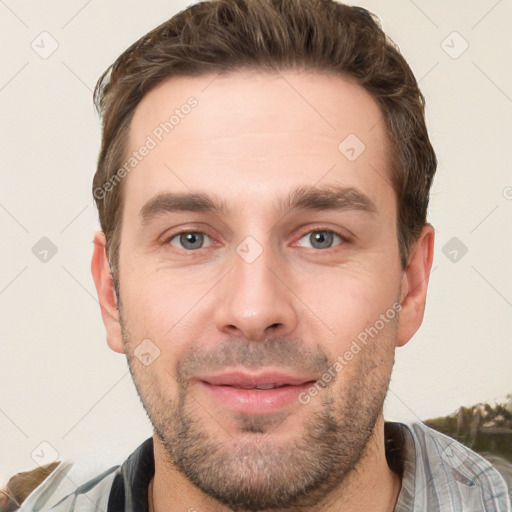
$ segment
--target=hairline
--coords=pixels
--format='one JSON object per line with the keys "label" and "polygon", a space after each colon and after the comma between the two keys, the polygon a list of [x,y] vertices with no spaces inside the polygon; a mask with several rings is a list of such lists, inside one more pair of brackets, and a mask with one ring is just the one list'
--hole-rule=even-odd
{"label": "hairline", "polygon": [[[153,84],[140,98],[138,102],[127,116],[115,137],[119,139],[121,150],[119,160],[114,168],[118,168],[122,161],[127,160],[130,149],[130,135],[133,120],[139,106],[150,93],[164,84],[180,78],[197,78],[215,75],[228,78],[232,75],[248,72],[268,76],[278,75],[282,77],[280,72],[292,70],[300,73],[323,76],[330,76],[340,78],[361,88],[369,95],[378,108],[386,127],[382,130],[386,147],[387,167],[386,172],[390,181],[395,196],[397,239],[402,268],[404,267],[401,243],[400,210],[398,183],[399,153],[397,144],[393,137],[387,114],[383,108],[377,96],[360,82],[357,77],[348,72],[329,69],[313,63],[301,63],[296,67],[279,65],[247,64],[235,65],[216,70],[205,69],[180,71],[164,76]],[[107,252],[113,252],[114,260],[108,255],[108,259],[115,283],[118,276],[119,257],[123,219],[125,191],[125,179],[118,184],[117,208],[115,215],[116,221],[111,236],[111,240],[107,240]],[[408,250],[407,246],[404,250]]]}

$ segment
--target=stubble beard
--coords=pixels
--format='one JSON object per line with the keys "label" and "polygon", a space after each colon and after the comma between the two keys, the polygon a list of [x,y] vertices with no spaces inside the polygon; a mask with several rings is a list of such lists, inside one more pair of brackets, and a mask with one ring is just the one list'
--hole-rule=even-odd
{"label": "stubble beard", "polygon": [[[204,493],[232,510],[253,512],[290,509],[296,507],[311,507],[317,504],[331,491],[344,483],[347,477],[364,457],[382,410],[388,387],[394,358],[390,351],[379,348],[379,339],[375,339],[356,357],[361,357],[358,370],[342,390],[343,396],[336,396],[333,384],[327,387],[305,407],[316,406],[304,421],[299,434],[283,439],[283,423],[291,421],[286,416],[269,421],[267,417],[239,414],[233,417],[238,430],[235,435],[228,434],[194,397],[185,379],[177,369],[178,396],[165,396],[155,374],[143,368],[130,349],[125,350],[130,370],[142,404],[166,453],[168,464],[179,470],[193,484]],[[123,338],[129,343],[130,337],[123,320]],[[377,368],[384,364],[390,366],[380,373]],[[214,428],[204,426],[213,424]]]}

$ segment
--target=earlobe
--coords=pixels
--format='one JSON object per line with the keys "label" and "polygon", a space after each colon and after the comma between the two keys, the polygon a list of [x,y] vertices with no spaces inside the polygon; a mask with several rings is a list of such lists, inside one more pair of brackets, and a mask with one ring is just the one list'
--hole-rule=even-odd
{"label": "earlobe", "polygon": [[397,342],[397,346],[403,346],[409,341],[419,328],[423,320],[428,285],[433,259],[434,237],[434,230],[431,224],[426,224],[423,228],[421,234],[411,248],[408,266],[404,271],[402,276],[401,291],[401,306]]}
{"label": "earlobe", "polygon": [[94,249],[91,264],[91,270],[95,284],[100,305],[102,318],[106,329],[107,338],[107,342],[111,349],[120,353],[124,353],[121,326],[119,320],[119,315],[112,277],[110,270],[106,248],[106,240],[103,231],[98,231],[94,238]]}

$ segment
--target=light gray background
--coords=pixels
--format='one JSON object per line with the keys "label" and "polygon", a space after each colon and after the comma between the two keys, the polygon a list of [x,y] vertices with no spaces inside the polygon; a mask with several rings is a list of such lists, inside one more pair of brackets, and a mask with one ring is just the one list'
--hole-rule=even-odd
{"label": "light gray background", "polygon": [[[112,352],[107,346],[89,266],[97,217],[90,190],[99,144],[99,121],[92,107],[92,90],[99,75],[127,46],[189,3],[184,1],[30,1],[0,0],[0,42],[2,51],[0,93],[2,153],[0,203],[1,243],[0,304],[2,315],[0,362],[0,483],[17,471],[35,467],[38,453],[62,458],[104,450],[118,463],[152,432],[133,387],[124,356]],[[512,78],[511,1],[388,0],[359,2],[379,15],[387,33],[395,40],[410,63],[427,99],[428,128],[440,162],[432,193],[430,217],[438,236],[424,325],[406,348],[399,349],[386,409],[387,419],[427,418],[452,412],[462,404],[499,400],[512,391],[512,345],[510,335],[512,306],[511,233],[512,207]],[[43,237],[48,237],[59,251],[45,263],[31,249]],[[467,247],[467,253],[453,263],[442,249],[454,236]],[[43,60],[38,53],[50,51],[53,38],[59,44],[55,52]]]}

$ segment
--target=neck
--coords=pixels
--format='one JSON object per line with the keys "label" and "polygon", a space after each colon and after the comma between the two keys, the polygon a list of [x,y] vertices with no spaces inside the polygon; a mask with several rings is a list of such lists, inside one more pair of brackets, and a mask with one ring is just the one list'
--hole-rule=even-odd
{"label": "neck", "polygon": [[[401,478],[390,469],[387,463],[385,453],[384,421],[381,415],[366,447],[365,451],[356,467],[348,474],[340,485],[329,493],[314,507],[307,507],[310,512],[347,512],[363,512],[369,510],[376,512],[393,512],[400,492]],[[231,512],[231,510],[205,494],[195,486],[170,463],[164,448],[158,437],[154,433],[155,474],[148,489],[149,500],[149,512],[176,512],[184,510],[208,510],[212,512]],[[280,512],[275,510],[267,512]]]}

